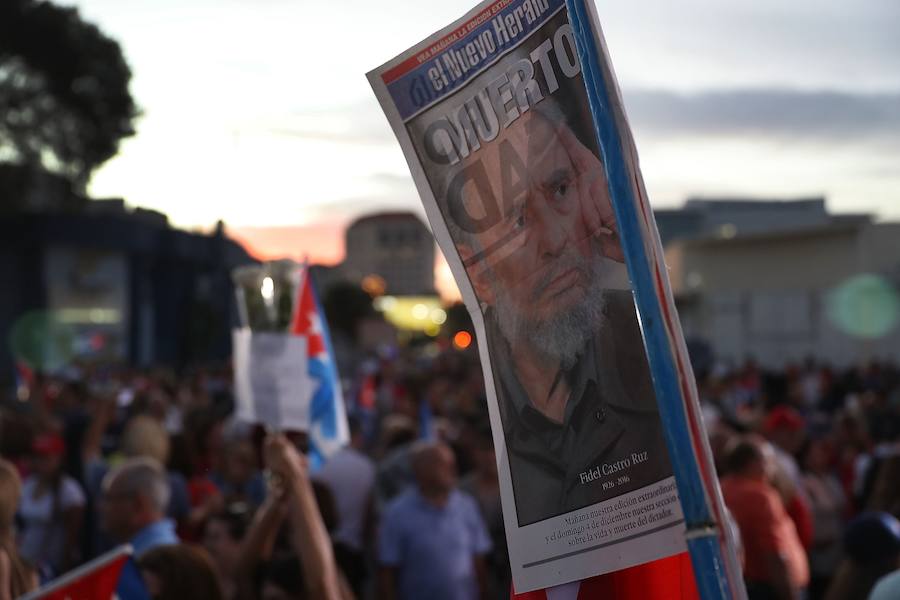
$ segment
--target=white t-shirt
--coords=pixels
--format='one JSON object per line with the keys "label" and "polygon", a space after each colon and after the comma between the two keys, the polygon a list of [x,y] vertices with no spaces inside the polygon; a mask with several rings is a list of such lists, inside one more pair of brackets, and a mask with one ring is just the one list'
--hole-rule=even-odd
{"label": "white t-shirt", "polygon": [[84,492],[78,482],[68,476],[63,476],[60,482],[57,514],[54,515],[55,494],[48,490],[39,499],[34,497],[38,479],[30,475],[23,484],[19,512],[23,522],[23,528],[19,537],[19,546],[21,555],[35,565],[49,565],[55,573],[59,573],[63,562],[65,538],[65,530],[62,512],[70,508],[84,506],[86,501]]}
{"label": "white t-shirt", "polygon": [[345,544],[357,550],[363,549],[363,530],[367,503],[371,495],[375,477],[375,469],[371,459],[351,448],[345,447],[330,458],[314,476],[318,480],[325,483],[330,489],[334,497],[339,517],[339,524],[333,535],[334,540]]}

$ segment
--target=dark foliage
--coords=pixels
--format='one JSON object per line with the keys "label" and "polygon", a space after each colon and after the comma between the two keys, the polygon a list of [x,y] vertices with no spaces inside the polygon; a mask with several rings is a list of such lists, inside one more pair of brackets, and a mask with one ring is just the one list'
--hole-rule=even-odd
{"label": "dark foliage", "polygon": [[134,133],[132,124],[138,112],[129,90],[131,73],[117,42],[107,37],[96,27],[82,20],[76,9],[56,6],[49,2],[34,0],[1,0],[0,5],[0,162],[15,163],[28,171],[47,170],[61,175],[71,182],[75,192],[82,191],[94,169],[116,153],[121,139]]}

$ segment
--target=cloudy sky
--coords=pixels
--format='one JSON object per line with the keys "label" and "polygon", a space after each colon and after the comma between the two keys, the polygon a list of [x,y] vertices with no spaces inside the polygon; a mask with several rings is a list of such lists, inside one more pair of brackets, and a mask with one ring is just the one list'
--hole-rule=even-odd
{"label": "cloudy sky", "polygon": [[[293,250],[330,260],[343,253],[338,227],[354,216],[381,209],[420,209],[406,164],[363,74],[465,13],[475,2],[455,0],[326,0],[58,0],[78,7],[82,15],[120,42],[134,74],[132,91],[143,111],[135,136],[122,144],[121,153],[97,171],[90,189],[95,196],[119,196],[136,205],[158,209],[180,226],[207,228],[220,219],[272,252]],[[661,207],[679,206],[687,196],[787,197],[825,195],[832,211],[876,213],[883,219],[900,219],[900,4],[897,0],[684,0],[596,1],[635,135],[652,203]]]}

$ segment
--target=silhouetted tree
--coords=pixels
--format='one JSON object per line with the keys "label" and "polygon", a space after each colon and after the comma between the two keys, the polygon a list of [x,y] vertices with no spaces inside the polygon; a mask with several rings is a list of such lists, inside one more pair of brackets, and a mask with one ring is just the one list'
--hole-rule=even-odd
{"label": "silhouetted tree", "polygon": [[[129,90],[131,73],[117,42],[107,37],[96,27],[82,20],[76,9],[59,7],[45,1],[33,0],[0,0],[0,162],[14,164],[29,174],[46,170],[68,179],[74,192],[83,192],[93,170],[116,153],[121,139],[134,133],[132,124],[138,112]],[[4,178],[7,187],[35,180],[30,176],[15,175]]]}

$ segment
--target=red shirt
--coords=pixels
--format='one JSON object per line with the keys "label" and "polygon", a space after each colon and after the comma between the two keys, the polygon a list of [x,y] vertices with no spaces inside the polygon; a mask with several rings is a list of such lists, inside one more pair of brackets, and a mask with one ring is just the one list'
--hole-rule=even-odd
{"label": "red shirt", "polygon": [[749,478],[732,476],[724,478],[721,483],[724,500],[738,524],[744,546],[746,559],[744,574],[747,581],[769,582],[770,578],[766,556],[773,552],[782,556],[787,563],[788,572],[792,582],[798,588],[806,587],[809,581],[809,572],[806,554],[794,524],[787,512],[780,497],[774,488],[766,482]]}

